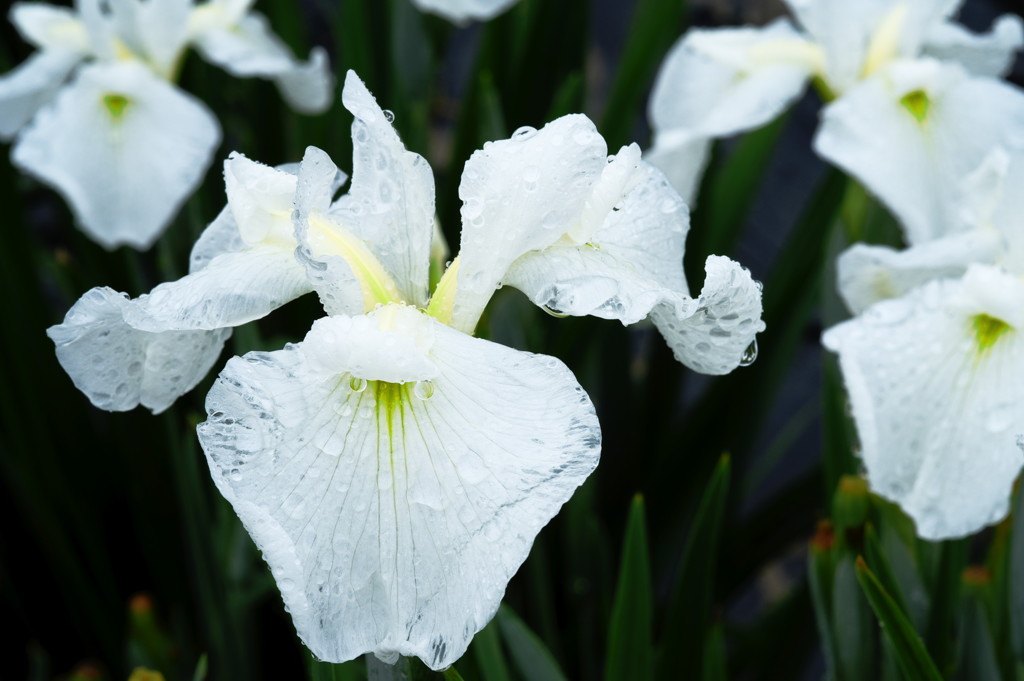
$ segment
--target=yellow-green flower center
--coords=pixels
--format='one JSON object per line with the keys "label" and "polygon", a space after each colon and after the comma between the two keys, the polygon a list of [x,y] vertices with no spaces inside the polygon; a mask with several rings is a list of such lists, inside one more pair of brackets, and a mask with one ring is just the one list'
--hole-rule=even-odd
{"label": "yellow-green flower center", "polygon": [[901,105],[920,123],[924,122],[928,114],[930,107],[930,97],[922,90],[915,90],[906,94],[899,100]]}
{"label": "yellow-green flower center", "polygon": [[122,118],[131,101],[130,99],[123,95],[119,94],[108,94],[103,96],[103,104],[113,119],[117,120]]}
{"label": "yellow-green flower center", "polygon": [[977,314],[972,319],[972,325],[975,332],[975,337],[979,352],[984,352],[994,346],[1001,336],[1013,328],[1009,324],[1002,320],[985,314]]}

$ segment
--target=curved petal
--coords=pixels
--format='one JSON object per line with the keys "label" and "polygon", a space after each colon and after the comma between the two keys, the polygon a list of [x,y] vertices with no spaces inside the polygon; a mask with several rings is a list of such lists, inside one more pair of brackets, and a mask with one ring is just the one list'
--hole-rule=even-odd
{"label": "curved petal", "polygon": [[25,40],[39,49],[73,52],[83,57],[90,49],[89,37],[84,25],[70,8],[35,2],[17,2],[12,5],[9,16],[10,20]]}
{"label": "curved petal", "polygon": [[966,536],[1006,516],[1012,484],[1023,462],[1015,437],[1024,430],[1024,416],[1019,408],[1024,398],[1024,339],[1018,326],[1007,326],[998,315],[1007,308],[1024,309],[1024,284],[992,267],[977,266],[962,280],[936,280],[900,298],[877,303],[860,316],[830,329],[822,336],[825,346],[838,353],[860,439],[862,456],[872,489],[899,504],[916,522],[919,535],[930,540]]}
{"label": "curved petal", "polygon": [[582,115],[570,115],[555,120],[539,131],[525,127],[507,140],[487,143],[466,162],[460,186],[462,229],[452,321],[454,327],[467,332],[472,331],[489,299],[513,262],[523,254],[550,246],[578,222],[606,163],[607,147],[591,121]]}
{"label": "curved petal", "polygon": [[712,255],[706,259],[706,277],[700,296],[695,300],[681,294],[660,303],[652,310],[651,318],[672,350],[677,360],[694,370],[706,374],[719,375],[728,373],[740,365],[749,364],[756,356],[755,335],[764,330],[760,284],[752,279],[749,272],[737,263],[725,257]]}
{"label": "curved petal", "polygon": [[994,230],[979,229],[947,237],[899,251],[887,247],[858,243],[845,250],[837,259],[837,275],[839,291],[849,310],[856,315],[880,300],[898,297],[927,282],[936,279],[962,276],[971,263],[994,263],[1002,249],[1001,239]]}
{"label": "curved petal", "polygon": [[446,18],[456,23],[467,23],[470,19],[484,21],[501,13],[518,0],[413,0],[413,3],[423,11],[430,12]]}
{"label": "curved petal", "polygon": [[107,0],[106,5],[109,10],[108,19],[116,35],[112,36],[115,45],[114,50],[118,51],[117,43],[122,43],[136,56],[142,59],[164,78],[173,79],[178,66],[178,62],[188,42],[188,23],[194,0]]}
{"label": "curved petal", "polygon": [[127,411],[140,404],[158,413],[170,406],[177,397],[194,387],[206,374],[219,356],[223,343],[231,334],[230,328],[211,331],[176,331],[152,333],[132,328],[123,317],[132,305],[127,296],[108,288],[94,288],[85,294],[68,312],[63,323],[49,328],[46,332],[55,344],[58,360],[78,389],[82,391],[96,407],[110,411]]}
{"label": "curved petal", "polygon": [[[624,148],[606,167],[584,212],[583,222],[594,221],[597,225],[576,239],[566,237],[550,247],[524,255],[513,263],[502,283],[521,289],[534,303],[556,314],[573,315],[592,315],[631,324],[647,317],[653,307],[665,297],[687,291],[682,265],[685,238],[689,226],[686,206],[659,171],[639,160],[638,149]],[[627,176],[608,182],[620,174],[620,165]]]}
{"label": "curved petal", "polygon": [[8,139],[12,137],[28,123],[43,106],[52,100],[76,65],[81,61],[81,55],[75,52],[63,51],[41,51],[32,55],[16,69],[0,77],[0,139]]}
{"label": "curved petal", "polygon": [[422,156],[406,150],[390,121],[357,75],[349,70],[341,99],[344,105],[355,117],[352,127],[353,150],[353,178],[348,192],[332,205],[329,213],[354,234],[371,246],[371,250],[394,280],[405,301],[421,307],[427,305],[430,251],[434,227],[434,182],[432,170]]}
{"label": "curved petal", "polygon": [[1015,55],[1024,43],[1024,23],[1018,15],[1003,15],[998,20],[990,32],[982,35],[975,34],[952,22],[940,23],[928,33],[924,51],[925,54],[942,60],[958,62],[973,74],[998,78],[1006,75],[1012,66]]}
{"label": "curved petal", "polygon": [[828,83],[836,92],[843,92],[859,80],[873,36],[886,14],[896,4],[891,0],[859,0],[855,2],[846,2],[842,0],[784,0],[799,23],[821,46],[825,52],[826,75]]}
{"label": "curved petal", "polygon": [[656,145],[669,145],[673,136],[682,135],[688,138],[728,136],[766,124],[782,113],[802,92],[809,77],[820,68],[820,57],[815,46],[799,35],[787,20],[779,20],[763,28],[746,27],[732,29],[690,30],[669,52],[656,79],[649,106],[649,118],[656,137]]}
{"label": "curved petal", "polygon": [[[527,555],[535,536],[597,464],[601,437],[592,403],[563,364],[552,358],[525,353],[469,337],[424,316],[435,329],[430,355],[439,372],[429,385],[355,381],[350,374],[319,370],[308,358],[310,340],[274,353],[254,353],[231,360],[207,397],[208,419],[198,430],[217,487],[233,505],[270,566],[300,636],[318,658],[342,662],[369,651],[392,663],[399,655],[418,656],[432,669],[443,669],[464,653],[472,636],[494,615],[507,583]],[[334,318],[320,321],[325,325],[345,324]],[[388,348],[370,348],[386,357]]]}
{"label": "curved petal", "polygon": [[916,244],[966,229],[960,209],[962,183],[980,165],[990,150],[999,146],[1009,149],[1024,149],[1024,132],[1019,124],[1024,118],[1024,92],[994,79],[969,77],[959,66],[928,60],[911,62],[899,62],[857,86],[823,110],[823,122],[814,141],[816,152],[855,176],[879,197],[903,224],[909,243]]}
{"label": "curved petal", "polygon": [[90,236],[108,249],[123,243],[138,248],[148,248],[202,178],[219,140],[219,127],[212,115],[199,101],[169,85],[135,62],[85,66],[79,73],[77,80],[59,93],[52,106],[41,111],[20,138],[13,152],[14,163],[53,186],[66,197],[81,225]]}
{"label": "curved petal", "polygon": [[297,186],[297,177],[295,173],[273,168],[253,161],[233,151],[223,165],[228,207],[232,213],[242,239],[248,245],[267,243],[292,249],[296,246],[292,216]]}
{"label": "curved petal", "polygon": [[250,12],[233,25],[222,27],[216,26],[200,32],[194,38],[197,48],[207,60],[223,68],[233,75],[243,77],[258,76],[274,80],[288,104],[298,111],[309,114],[317,114],[327,110],[332,102],[334,82],[324,50],[317,48],[311,52],[309,61],[304,63],[297,61],[291,51],[271,29],[266,18],[259,13]]}

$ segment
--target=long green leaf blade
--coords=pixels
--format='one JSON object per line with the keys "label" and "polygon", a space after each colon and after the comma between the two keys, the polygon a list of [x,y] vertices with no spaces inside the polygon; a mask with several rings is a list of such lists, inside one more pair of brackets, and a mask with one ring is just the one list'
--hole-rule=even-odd
{"label": "long green leaf blade", "polygon": [[653,657],[651,623],[652,615],[652,593],[650,577],[649,556],[643,498],[637,494],[632,502],[627,523],[618,582],[609,630],[605,675],[605,680],[632,679],[639,681],[653,678]]}

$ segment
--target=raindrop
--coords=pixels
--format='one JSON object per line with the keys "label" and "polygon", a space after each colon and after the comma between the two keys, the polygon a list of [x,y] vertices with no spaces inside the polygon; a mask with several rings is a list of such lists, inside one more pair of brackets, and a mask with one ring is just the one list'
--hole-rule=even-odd
{"label": "raindrop", "polygon": [[758,353],[758,347],[756,337],[744,351],[739,363],[739,365],[744,367],[749,366],[757,359]]}
{"label": "raindrop", "polygon": [[569,316],[569,314],[547,305],[541,305],[542,310],[551,316],[558,318],[564,318]]}
{"label": "raindrop", "polygon": [[366,379],[358,377],[352,376],[350,379],[349,385],[351,390],[356,393],[360,393],[364,391],[367,387],[367,383]]}
{"label": "raindrop", "polygon": [[435,389],[433,382],[429,380],[420,380],[415,383],[413,390],[415,396],[422,400],[428,400],[433,396]]}
{"label": "raindrop", "polygon": [[393,111],[386,109],[383,112],[384,118],[390,123],[394,122],[395,118]]}
{"label": "raindrop", "polygon": [[530,126],[524,126],[519,128],[513,133],[513,137],[517,139],[523,140],[528,139],[537,133],[536,129]]}

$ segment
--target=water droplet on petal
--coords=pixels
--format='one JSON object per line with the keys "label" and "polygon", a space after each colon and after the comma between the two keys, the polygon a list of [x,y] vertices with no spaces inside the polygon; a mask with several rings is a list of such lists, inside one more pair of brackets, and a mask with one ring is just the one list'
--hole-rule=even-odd
{"label": "water droplet on petal", "polygon": [[384,118],[390,123],[395,120],[395,116],[392,110],[385,109],[383,112]]}
{"label": "water droplet on petal", "polygon": [[758,346],[756,337],[745,350],[739,361],[739,365],[744,367],[749,366],[757,359],[758,353]]}
{"label": "water droplet on petal", "polygon": [[416,382],[413,388],[413,392],[416,397],[422,400],[428,400],[433,396],[435,389],[433,382],[429,380],[421,380]]}
{"label": "water droplet on petal", "polygon": [[536,129],[530,126],[524,126],[519,128],[513,133],[513,137],[520,140],[524,140],[528,139],[537,133]]}
{"label": "water droplet on petal", "polygon": [[351,390],[356,393],[360,393],[364,391],[367,387],[367,383],[366,379],[358,377],[353,376],[350,378],[349,385]]}
{"label": "water droplet on petal", "polygon": [[551,307],[547,305],[541,305],[542,310],[548,314],[554,317],[559,318],[564,318],[569,316],[569,314],[556,309]]}

